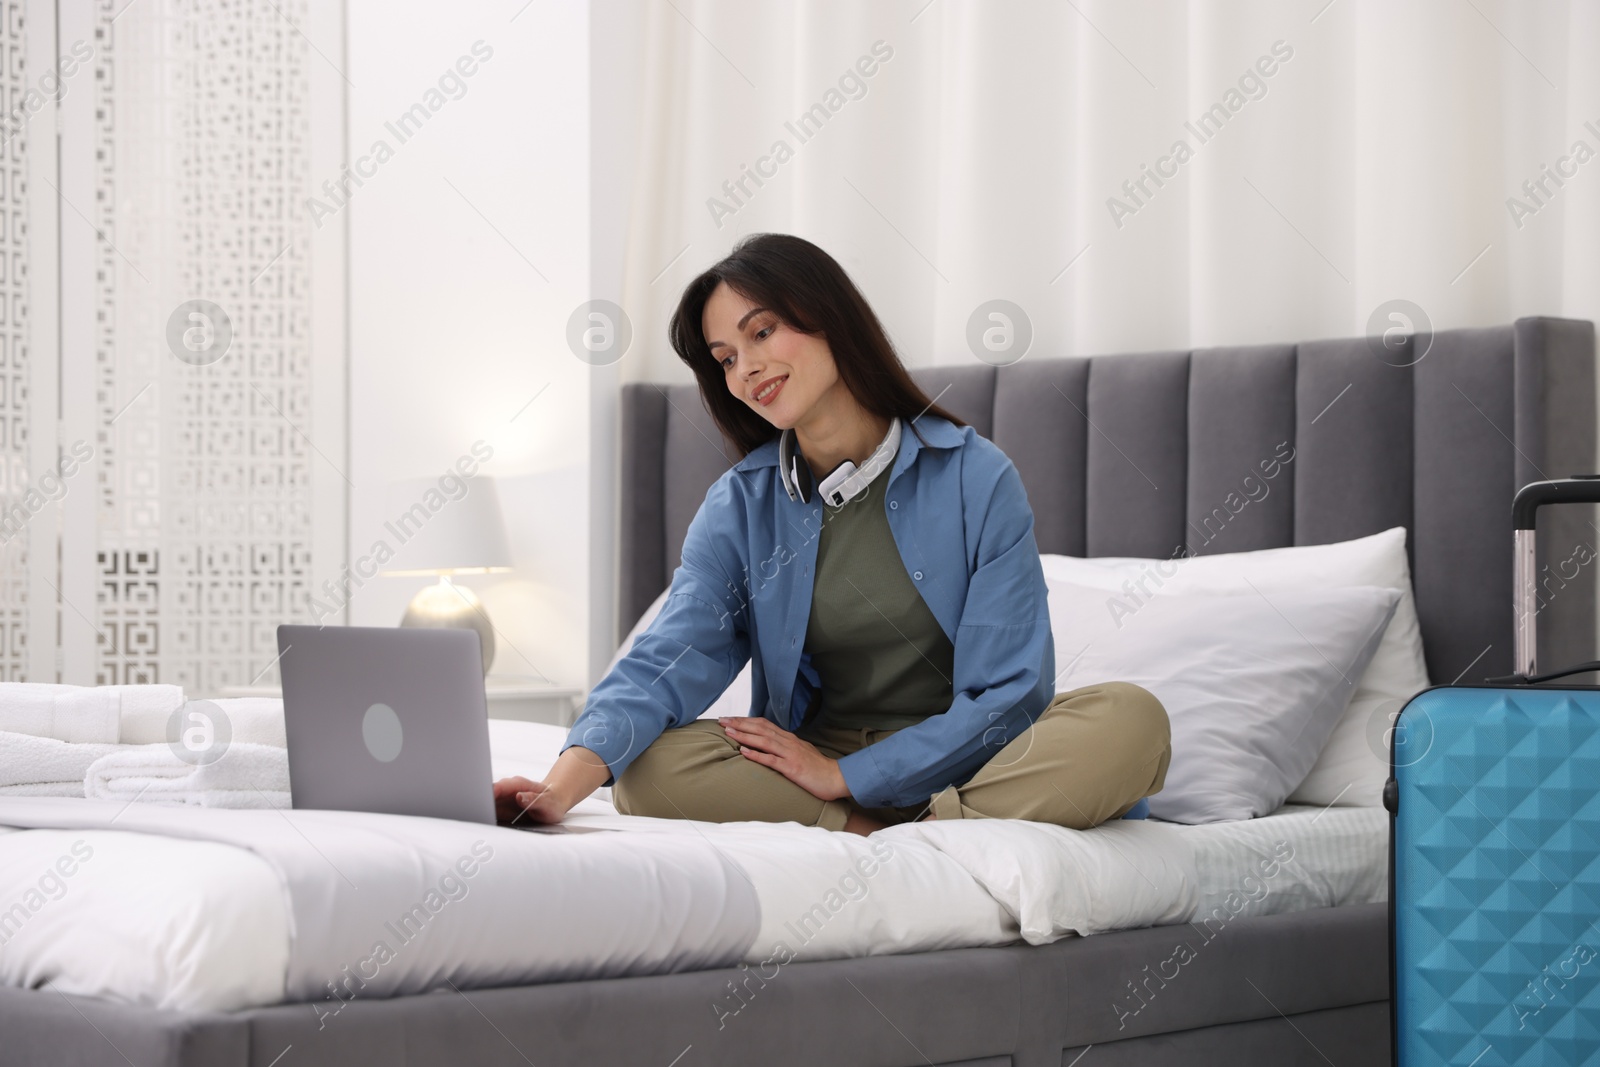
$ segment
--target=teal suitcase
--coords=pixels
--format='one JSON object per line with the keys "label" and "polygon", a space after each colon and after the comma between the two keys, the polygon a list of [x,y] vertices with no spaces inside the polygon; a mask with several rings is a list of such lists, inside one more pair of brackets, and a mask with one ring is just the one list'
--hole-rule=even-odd
{"label": "teal suitcase", "polygon": [[1600,481],[1584,478],[1534,483],[1518,493],[1514,507],[1516,619],[1513,676],[1477,684],[1432,687],[1412,698],[1396,717],[1390,738],[1391,775],[1384,797],[1391,814],[1390,898],[1393,1054],[1398,1067],[1600,1064],[1600,688],[1540,683],[1600,667],[1595,661],[1542,675],[1536,672],[1534,518],[1541,504],[1600,501]]}

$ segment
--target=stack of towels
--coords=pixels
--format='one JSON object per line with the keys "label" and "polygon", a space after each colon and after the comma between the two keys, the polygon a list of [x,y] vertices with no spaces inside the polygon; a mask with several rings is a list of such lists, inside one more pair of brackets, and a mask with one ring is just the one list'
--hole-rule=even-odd
{"label": "stack of towels", "polygon": [[[290,807],[290,791],[281,699],[252,698],[187,702],[181,687],[173,685],[74,686],[36,683],[0,683],[0,796],[61,796],[236,808]],[[202,763],[184,751],[179,732],[183,724],[200,721],[200,715],[228,739]]]}

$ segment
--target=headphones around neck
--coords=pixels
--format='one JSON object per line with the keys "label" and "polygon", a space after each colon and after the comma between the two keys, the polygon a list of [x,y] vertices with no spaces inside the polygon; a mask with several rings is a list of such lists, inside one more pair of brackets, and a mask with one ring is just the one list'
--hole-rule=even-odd
{"label": "headphones around neck", "polygon": [[813,487],[825,503],[838,507],[859,494],[884,469],[892,462],[897,452],[901,433],[900,419],[894,418],[885,437],[860,468],[848,459],[839,464],[817,484],[810,467],[798,449],[793,429],[783,430],[779,440],[779,467],[781,480],[790,499],[806,503],[811,502]]}

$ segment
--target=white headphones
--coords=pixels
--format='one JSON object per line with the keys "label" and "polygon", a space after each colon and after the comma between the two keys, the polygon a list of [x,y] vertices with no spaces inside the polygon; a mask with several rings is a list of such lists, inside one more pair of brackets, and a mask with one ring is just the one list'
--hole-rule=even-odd
{"label": "white headphones", "polygon": [[[816,487],[819,495],[825,503],[838,507],[859,494],[880,473],[891,464],[897,452],[901,434],[901,421],[894,417],[885,437],[859,469],[851,460],[845,460],[825,476]],[[797,449],[793,429],[782,431],[779,443],[779,465],[781,480],[791,500],[810,503],[814,477],[809,466]]]}

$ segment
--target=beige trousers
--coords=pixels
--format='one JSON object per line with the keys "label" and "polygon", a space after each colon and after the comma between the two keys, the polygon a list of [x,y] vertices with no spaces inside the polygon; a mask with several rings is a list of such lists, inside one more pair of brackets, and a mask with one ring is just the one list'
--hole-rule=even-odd
{"label": "beige trousers", "polygon": [[[967,783],[942,790],[924,803],[901,808],[863,808],[852,799],[822,801],[773,770],[743,757],[715,719],[699,720],[664,732],[614,782],[613,802],[625,814],[710,821],[794,821],[840,831],[853,811],[890,823],[912,821],[930,810],[938,818],[1018,818],[1083,830],[1120,816],[1162,788],[1170,759],[1170,726],[1164,708],[1148,690],[1116,681],[1057,694],[1033,726],[996,753]],[[893,734],[894,730],[854,729],[802,730],[799,735],[836,760]]]}

